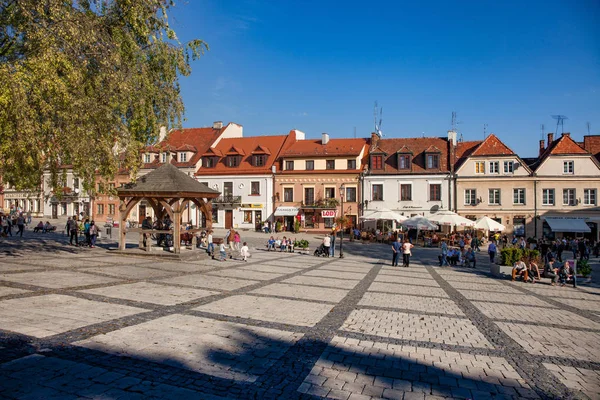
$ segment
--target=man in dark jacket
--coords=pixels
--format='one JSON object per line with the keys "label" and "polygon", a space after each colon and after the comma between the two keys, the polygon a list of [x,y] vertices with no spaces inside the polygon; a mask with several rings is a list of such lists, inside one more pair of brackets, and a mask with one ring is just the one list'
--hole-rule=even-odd
{"label": "man in dark jacket", "polygon": [[70,235],[70,245],[73,245],[73,238],[75,241],[75,245],[78,246],[78,230],[77,217],[75,214],[69,221],[68,219],[67,225]]}

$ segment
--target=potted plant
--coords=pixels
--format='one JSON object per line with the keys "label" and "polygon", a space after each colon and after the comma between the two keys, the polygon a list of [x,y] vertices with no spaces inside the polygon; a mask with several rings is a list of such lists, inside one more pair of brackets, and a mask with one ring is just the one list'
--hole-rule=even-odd
{"label": "potted plant", "polygon": [[296,220],[294,224],[294,232],[297,233],[301,230],[300,229],[301,225],[299,220]]}
{"label": "potted plant", "polygon": [[592,268],[588,260],[582,260],[577,262],[577,274],[582,276],[582,277],[588,279],[586,280],[591,281]]}

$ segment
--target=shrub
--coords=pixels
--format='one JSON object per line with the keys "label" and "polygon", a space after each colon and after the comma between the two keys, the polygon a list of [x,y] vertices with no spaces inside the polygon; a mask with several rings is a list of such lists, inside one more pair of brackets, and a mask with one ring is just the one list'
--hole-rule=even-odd
{"label": "shrub", "polygon": [[305,249],[308,248],[309,244],[310,243],[306,240],[297,240],[295,241],[294,242],[294,247],[297,248]]}
{"label": "shrub", "polygon": [[577,268],[577,273],[582,275],[584,277],[588,277],[592,272],[592,268],[588,260],[580,260],[582,261],[578,261]]}
{"label": "shrub", "polygon": [[501,264],[505,266],[511,266],[518,261],[523,257],[535,260],[539,258],[540,254],[538,250],[523,249],[511,247],[509,248],[503,248],[500,253],[501,259]]}
{"label": "shrub", "polygon": [[300,227],[301,227],[300,221],[296,220],[294,224],[294,232],[297,233],[300,231]]}

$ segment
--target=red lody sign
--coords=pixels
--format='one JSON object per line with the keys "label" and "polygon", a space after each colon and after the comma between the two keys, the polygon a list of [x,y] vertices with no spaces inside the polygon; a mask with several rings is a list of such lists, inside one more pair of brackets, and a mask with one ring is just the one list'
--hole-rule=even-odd
{"label": "red lody sign", "polygon": [[336,216],[337,210],[322,210],[321,212],[321,216],[324,218],[332,218]]}

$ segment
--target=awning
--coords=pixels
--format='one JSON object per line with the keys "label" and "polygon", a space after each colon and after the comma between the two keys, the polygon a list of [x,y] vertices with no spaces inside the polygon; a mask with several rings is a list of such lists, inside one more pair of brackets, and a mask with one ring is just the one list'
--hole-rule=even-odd
{"label": "awning", "polygon": [[553,232],[585,233],[591,232],[591,230],[586,223],[584,219],[576,218],[555,218],[549,217],[544,219],[548,224]]}
{"label": "awning", "polygon": [[275,211],[274,215],[277,216],[296,216],[298,213],[299,209],[295,207],[285,206],[279,206]]}

